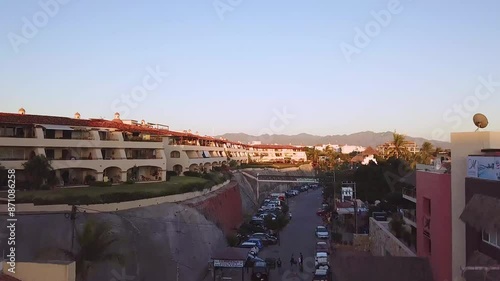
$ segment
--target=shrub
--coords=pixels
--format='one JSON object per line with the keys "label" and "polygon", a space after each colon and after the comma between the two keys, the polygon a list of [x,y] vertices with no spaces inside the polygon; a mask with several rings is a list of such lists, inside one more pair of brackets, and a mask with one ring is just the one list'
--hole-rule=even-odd
{"label": "shrub", "polygon": [[332,233],[332,239],[334,242],[335,243],[341,243],[342,241],[342,234],[340,233]]}
{"label": "shrub", "polygon": [[136,182],[132,180],[128,180],[124,183],[127,184],[133,184]]}
{"label": "shrub", "polygon": [[89,174],[85,176],[84,181],[85,184],[89,184],[89,185],[95,182],[96,180],[97,179],[93,176]]}
{"label": "shrub", "polygon": [[166,172],[167,176],[178,176],[178,173],[175,171],[168,171]]}
{"label": "shrub", "polygon": [[112,186],[112,182],[108,181],[109,182],[98,181],[94,181],[96,182],[91,183],[91,186],[100,187]]}
{"label": "shrub", "polygon": [[226,238],[227,242],[230,247],[234,247],[238,246],[239,242],[239,240],[237,236],[235,235],[230,235],[226,236]]}
{"label": "shrub", "polygon": [[183,173],[185,177],[186,176],[197,177],[202,177],[202,174],[198,172],[188,171],[186,171]]}

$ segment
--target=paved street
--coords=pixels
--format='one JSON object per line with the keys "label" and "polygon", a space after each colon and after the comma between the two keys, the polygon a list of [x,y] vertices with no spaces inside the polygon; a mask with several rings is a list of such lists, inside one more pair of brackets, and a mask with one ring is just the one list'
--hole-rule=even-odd
{"label": "paved street", "polygon": [[[314,231],[316,226],[322,224],[321,218],[316,215],[316,211],[321,205],[321,189],[308,191],[309,193],[305,192],[295,197],[289,199],[290,210],[292,213],[292,220],[282,232],[280,245],[272,246],[265,248],[260,255],[262,258],[269,257],[280,257],[284,264],[280,273],[277,269],[272,271],[271,280],[282,281],[294,281],[311,280],[313,275],[315,247],[316,240]],[[304,271],[300,272],[297,267],[290,267],[290,260],[292,253],[297,259],[301,251],[304,257]]]}
{"label": "paved street", "polygon": [[[314,231],[316,226],[322,224],[321,218],[316,215],[316,211],[321,205],[322,200],[321,189],[302,193],[295,197],[289,199],[288,203],[292,214],[292,220],[280,234],[281,242],[279,245],[269,246],[265,248],[259,253],[259,257],[264,259],[267,257],[281,258],[283,266],[281,270],[275,269],[271,271],[270,281],[308,281],[312,279],[314,269],[314,262],[315,246],[316,240]],[[300,272],[297,265],[290,267],[290,260],[292,253],[297,260],[301,251],[304,257],[304,271]],[[241,280],[241,273],[240,269],[231,271],[227,268],[223,274],[233,278],[224,280]],[[245,281],[251,281],[251,268],[245,277]]]}

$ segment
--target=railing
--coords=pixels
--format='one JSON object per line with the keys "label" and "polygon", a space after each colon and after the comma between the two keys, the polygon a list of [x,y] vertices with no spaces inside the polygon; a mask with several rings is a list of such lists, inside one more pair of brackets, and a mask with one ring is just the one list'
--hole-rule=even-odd
{"label": "railing", "polygon": [[0,162],[3,161],[26,161],[30,159],[27,157],[2,157],[1,159],[0,157]]}
{"label": "railing", "polygon": [[36,138],[36,136],[32,135],[34,136],[19,135],[11,134],[13,135],[9,134],[0,134],[0,138],[4,137],[7,138]]}
{"label": "railing", "polygon": [[402,189],[403,196],[404,195],[405,195],[412,198],[416,198],[416,189],[414,188],[408,188],[406,187]]}
{"label": "railing", "polygon": [[127,157],[126,159],[132,160],[135,159],[164,159],[160,156],[140,156],[138,157]]}
{"label": "railing", "polygon": [[101,141],[119,141],[119,140],[118,138],[106,137],[104,138],[100,138]]}
{"label": "railing", "polygon": [[124,140],[127,141],[138,141],[155,142],[161,142],[164,140],[160,137],[148,137],[150,138],[144,137],[139,136],[137,137],[125,137]]}
{"label": "railing", "polygon": [[413,222],[416,222],[416,210],[412,209],[403,209],[402,212],[404,217],[408,219]]}
{"label": "railing", "polygon": [[72,137],[57,137],[45,136],[45,139],[49,139],[66,140],[93,140],[95,139],[91,136]]}

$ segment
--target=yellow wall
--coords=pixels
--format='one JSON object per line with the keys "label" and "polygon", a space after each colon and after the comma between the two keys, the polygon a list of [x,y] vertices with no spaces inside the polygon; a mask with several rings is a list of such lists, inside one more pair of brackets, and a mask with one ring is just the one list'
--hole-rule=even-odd
{"label": "yellow wall", "polygon": [[25,281],[39,281],[43,280],[58,281],[76,281],[76,266],[74,262],[67,264],[36,263],[18,262],[16,264],[16,269],[14,274],[7,272],[8,266],[4,265],[4,273],[12,276],[20,280]]}

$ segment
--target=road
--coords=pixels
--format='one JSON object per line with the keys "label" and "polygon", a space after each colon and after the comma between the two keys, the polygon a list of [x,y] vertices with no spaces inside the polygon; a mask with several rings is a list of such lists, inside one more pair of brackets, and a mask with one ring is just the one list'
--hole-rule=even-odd
{"label": "road", "polygon": [[[259,256],[262,258],[270,257],[281,258],[283,265],[280,273],[278,269],[271,271],[271,281],[302,281],[311,280],[315,269],[314,264],[315,245],[317,240],[314,233],[316,226],[322,225],[322,221],[320,217],[316,215],[316,210],[321,207],[322,199],[321,189],[317,189],[302,193],[295,197],[289,199],[289,205],[292,215],[292,219],[280,234],[281,241],[280,245],[270,246],[264,249]],[[297,260],[301,252],[304,257],[304,271],[300,272],[296,266],[290,267],[290,260],[292,253]]]}
{"label": "road", "polygon": [[[321,207],[322,199],[321,189],[317,189],[302,193],[295,197],[288,199],[289,208],[293,218],[280,234],[280,244],[266,247],[260,252],[258,256],[264,259],[268,257],[279,258],[283,261],[281,270],[276,269],[271,270],[270,281],[308,281],[312,280],[314,269],[314,259],[316,239],[314,231],[317,225],[321,225],[322,221],[320,217],[316,215],[316,210]],[[290,263],[291,254],[294,254],[296,260],[299,256],[301,252],[304,257],[304,271],[300,272],[297,265],[291,268]],[[226,268],[223,275],[229,278],[224,280],[241,280],[241,269],[231,270]],[[251,269],[245,275],[245,281],[251,281]]]}

